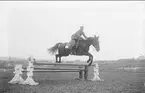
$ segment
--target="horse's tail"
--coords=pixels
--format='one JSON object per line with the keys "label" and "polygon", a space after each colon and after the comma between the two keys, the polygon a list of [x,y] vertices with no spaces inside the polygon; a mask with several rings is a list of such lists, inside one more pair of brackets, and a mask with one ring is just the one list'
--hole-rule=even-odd
{"label": "horse's tail", "polygon": [[56,43],[54,46],[48,49],[48,52],[53,55],[57,52],[59,45],[60,44],[62,43]]}

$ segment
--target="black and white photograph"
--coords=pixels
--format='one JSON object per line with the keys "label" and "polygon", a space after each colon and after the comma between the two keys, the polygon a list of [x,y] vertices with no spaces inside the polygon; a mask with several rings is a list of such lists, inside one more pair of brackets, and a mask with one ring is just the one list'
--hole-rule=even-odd
{"label": "black and white photograph", "polygon": [[0,93],[145,93],[145,1],[91,1],[86,1],[0,1],[0,71]]}

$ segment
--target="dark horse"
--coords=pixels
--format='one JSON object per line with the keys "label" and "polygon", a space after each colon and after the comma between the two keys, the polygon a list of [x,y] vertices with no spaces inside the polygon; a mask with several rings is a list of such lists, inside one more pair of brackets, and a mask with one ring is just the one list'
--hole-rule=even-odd
{"label": "dark horse", "polygon": [[91,65],[93,61],[93,57],[91,53],[88,52],[89,50],[90,45],[93,45],[97,51],[98,53],[100,49],[99,42],[99,37],[100,36],[96,37],[96,35],[93,37],[89,37],[85,40],[79,40],[78,46],[79,47],[75,48],[75,45],[71,50],[66,48],[65,47],[67,43],[58,43],[56,44],[52,47],[48,49],[49,53],[54,54],[55,54],[58,49],[58,54],[54,55],[56,56],[56,62],[58,62],[57,58],[59,57],[59,63],[61,63],[61,57],[64,56],[69,56],[70,53],[75,50],[76,52],[76,54],[71,54],[74,55],[81,56],[86,55],[84,56],[89,56],[89,60],[88,58],[87,63],[89,63],[89,67]]}

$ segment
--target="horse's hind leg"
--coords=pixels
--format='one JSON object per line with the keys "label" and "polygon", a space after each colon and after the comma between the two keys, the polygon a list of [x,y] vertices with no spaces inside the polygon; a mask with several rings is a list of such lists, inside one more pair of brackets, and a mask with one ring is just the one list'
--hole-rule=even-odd
{"label": "horse's hind leg", "polygon": [[[56,63],[61,63],[61,56],[58,54],[54,55],[56,56]],[[59,60],[58,62],[58,58],[59,56]]]}
{"label": "horse's hind leg", "polygon": [[58,54],[55,55],[56,59],[56,63],[58,63],[57,57],[58,59]]}
{"label": "horse's hind leg", "polygon": [[[86,62],[90,64],[88,65],[90,66],[91,65],[93,61],[93,57],[92,54],[89,53],[89,60]],[[91,63],[89,63],[89,62],[90,62]]]}
{"label": "horse's hind leg", "polygon": [[61,63],[61,56],[59,56],[59,63]]}

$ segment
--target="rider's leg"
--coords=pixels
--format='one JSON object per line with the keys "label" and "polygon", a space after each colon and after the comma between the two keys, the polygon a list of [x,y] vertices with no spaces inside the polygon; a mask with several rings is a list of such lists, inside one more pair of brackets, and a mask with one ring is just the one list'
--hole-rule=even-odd
{"label": "rider's leg", "polygon": [[77,48],[78,44],[77,46],[78,40],[77,39],[73,40],[76,42],[74,44],[75,48],[73,52],[74,52],[75,55],[77,52]]}
{"label": "rider's leg", "polygon": [[68,48],[71,52],[72,55],[74,51],[73,49],[72,49],[75,44],[75,40],[71,40],[70,44],[69,44]]}
{"label": "rider's leg", "polygon": [[72,40],[66,44],[65,48],[70,48],[72,41]]}
{"label": "rider's leg", "polygon": [[79,47],[78,46],[79,40],[74,40],[76,41],[76,45],[75,48]]}
{"label": "rider's leg", "polygon": [[71,49],[72,49],[72,48],[75,44],[75,40],[71,40],[66,46],[66,48]]}

